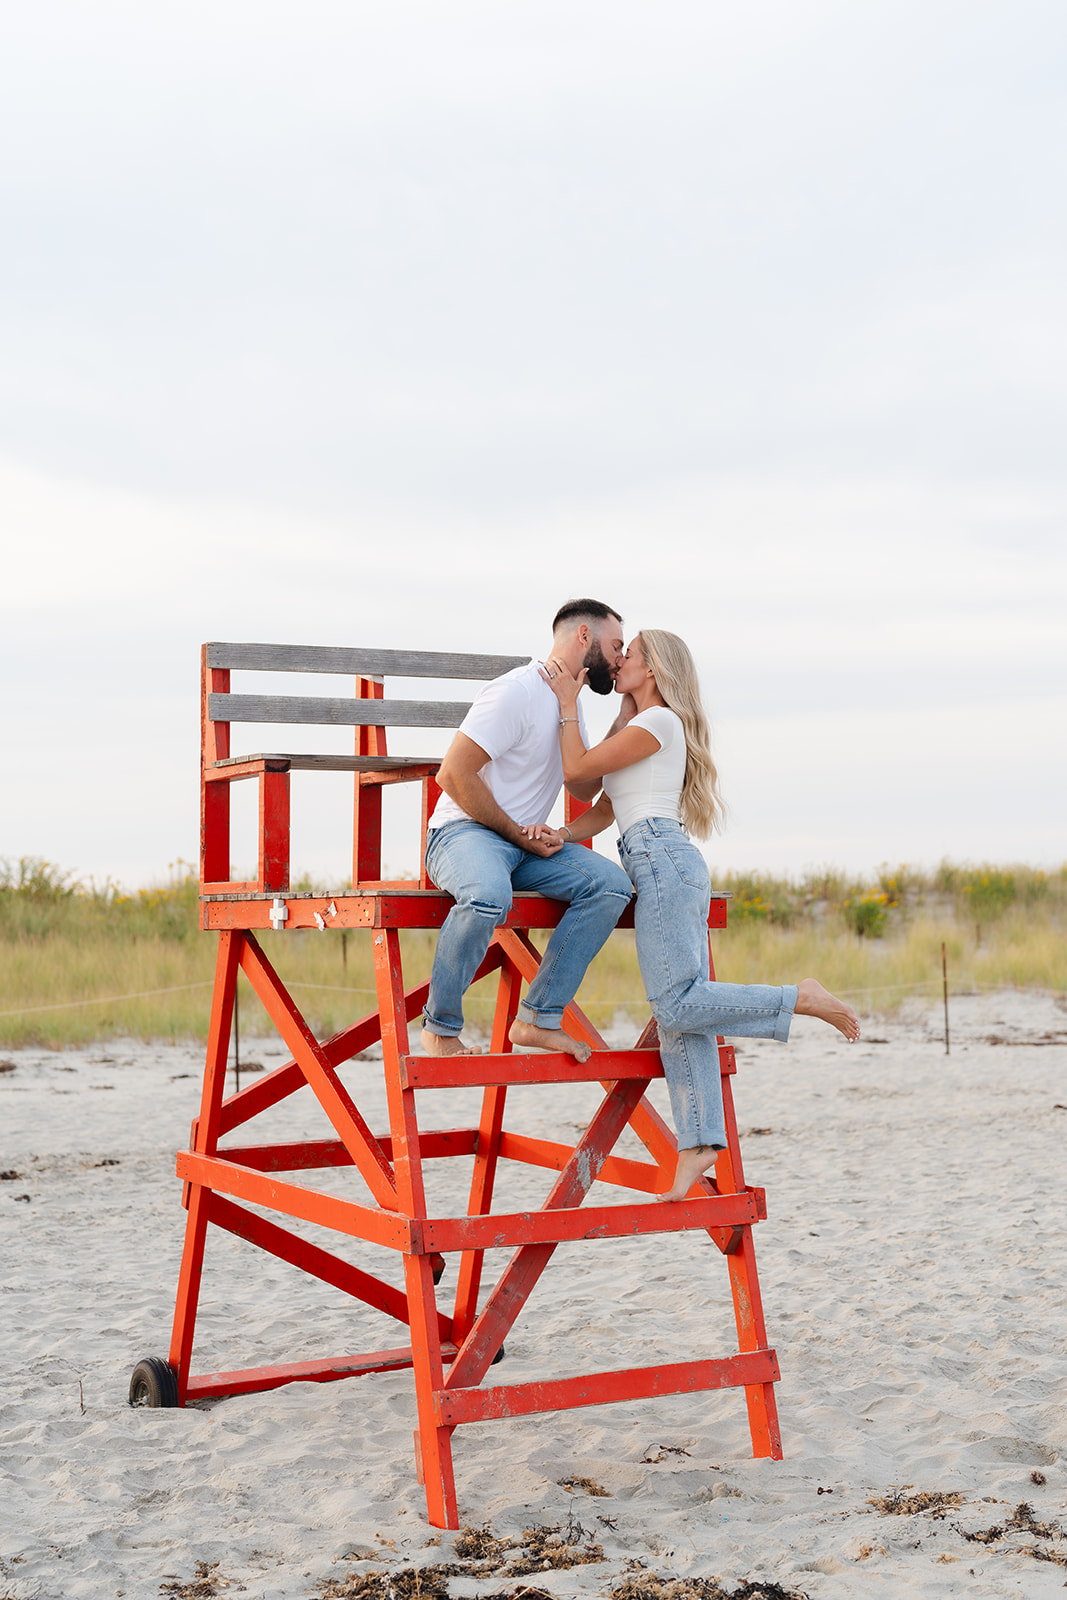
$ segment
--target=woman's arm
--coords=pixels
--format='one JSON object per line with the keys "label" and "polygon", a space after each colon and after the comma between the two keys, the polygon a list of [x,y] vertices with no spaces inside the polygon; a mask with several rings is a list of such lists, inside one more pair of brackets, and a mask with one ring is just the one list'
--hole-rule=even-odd
{"label": "woman's arm", "polygon": [[602,793],[594,805],[575,819],[573,823],[565,824],[561,832],[570,832],[570,842],[582,842],[593,837],[606,829],[615,820],[612,802],[607,795]]}
{"label": "woman's arm", "polygon": [[566,785],[596,781],[652,755],[662,746],[660,742],[648,729],[626,726],[587,751],[582,739],[577,718],[577,698],[585,677],[585,668],[577,679],[554,657],[544,677],[560,702],[561,755]]}
{"label": "woman's arm", "polygon": [[[564,824],[560,830],[556,830],[561,838],[566,835],[564,842],[580,843],[603,831],[614,821],[614,813],[612,803],[606,794],[601,794],[595,805],[581,814],[573,823]],[[552,831],[546,825],[532,825],[521,830],[535,840],[543,833]]]}

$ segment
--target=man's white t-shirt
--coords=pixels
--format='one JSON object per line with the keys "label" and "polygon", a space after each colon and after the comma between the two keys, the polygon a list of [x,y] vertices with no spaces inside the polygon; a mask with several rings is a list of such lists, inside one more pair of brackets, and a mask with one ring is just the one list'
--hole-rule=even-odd
{"label": "man's white t-shirt", "polygon": [[[486,751],[490,759],[478,772],[501,808],[519,827],[546,822],[564,784],[559,735],[560,703],[540,674],[539,662],[533,661],[490,682],[478,693],[459,730]],[[435,829],[457,820],[470,820],[467,813],[448,796],[442,793],[428,826]],[[577,713],[583,741],[589,744],[580,705]]]}
{"label": "man's white t-shirt", "polygon": [[659,741],[660,748],[651,755],[604,777],[603,786],[611,801],[620,836],[634,823],[649,817],[680,820],[680,797],[685,775],[687,752],[683,725],[675,712],[664,706],[653,706],[634,716],[627,727],[645,729]]}

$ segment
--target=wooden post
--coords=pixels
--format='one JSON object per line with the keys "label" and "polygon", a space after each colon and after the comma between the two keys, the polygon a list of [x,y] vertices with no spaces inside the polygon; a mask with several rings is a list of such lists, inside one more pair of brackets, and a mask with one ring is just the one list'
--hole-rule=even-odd
{"label": "wooden post", "polygon": [[[381,846],[381,821],[382,787],[376,784],[364,785],[361,781],[361,773],[354,774],[354,827],[352,885],[380,880],[382,875]],[[386,755],[386,736],[384,727],[361,725],[355,729],[355,755]],[[371,700],[384,698],[383,677],[356,676],[356,699]]]}
{"label": "wooden post", "polygon": [[949,1022],[946,945],[942,941],[941,948],[943,983],[945,1055],[950,1055]]}

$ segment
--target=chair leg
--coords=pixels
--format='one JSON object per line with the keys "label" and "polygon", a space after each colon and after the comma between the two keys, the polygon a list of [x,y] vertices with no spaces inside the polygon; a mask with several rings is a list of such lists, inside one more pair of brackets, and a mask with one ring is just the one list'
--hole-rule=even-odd
{"label": "chair leg", "polygon": [[431,1525],[451,1529],[459,1528],[451,1442],[452,1427],[439,1425],[435,1413],[435,1396],[443,1387],[443,1371],[431,1261],[428,1256],[405,1256],[405,1278],[408,1300],[417,1409],[419,1426],[416,1438],[417,1463],[425,1488],[428,1516]]}
{"label": "chair leg", "polygon": [[[432,1261],[429,1254],[405,1254],[404,1264],[418,1419],[417,1467],[423,1475],[429,1520],[434,1527],[459,1527],[451,1447],[451,1427],[438,1425],[435,1413],[435,1395],[444,1386],[441,1346]],[[408,1052],[408,1037],[399,933],[395,928],[375,933],[374,951],[393,1156],[400,1213],[412,1219],[426,1219],[427,1209],[414,1090],[400,1088],[400,1056]]]}
{"label": "chair leg", "polygon": [[[199,1153],[214,1154],[217,1149],[236,985],[244,934],[238,930],[220,933],[200,1116],[194,1124],[193,1147]],[[189,1184],[187,1196],[188,1218],[177,1292],[169,1360],[177,1375],[179,1405],[185,1405],[205,1246],[210,1192],[198,1184]]]}

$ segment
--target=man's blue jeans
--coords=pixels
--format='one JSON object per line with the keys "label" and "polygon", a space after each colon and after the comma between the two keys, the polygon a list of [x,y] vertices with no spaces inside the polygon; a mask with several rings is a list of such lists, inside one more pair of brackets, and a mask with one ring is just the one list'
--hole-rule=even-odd
{"label": "man's blue jeans", "polygon": [[631,885],[620,867],[582,846],[570,844],[548,859],[513,845],[492,830],[473,821],[456,820],[430,832],[426,855],[427,872],[435,885],[456,899],[438,937],[424,1017],[426,1029],[443,1036],[458,1036],[463,1026],[462,1003],[464,994],[487,951],[496,927],[507,917],[514,891],[534,891],[569,903],[569,908],[552,934],[537,974],[519,1011],[520,1018],[544,1028],[560,1029],[564,1009],[573,999],[592,957],[599,951],[631,899]]}
{"label": "man's blue jeans", "polygon": [[774,1038],[786,1043],[797,999],[796,986],[737,985],[710,981],[707,929],[710,887],[707,865],[679,822],[656,818],[633,824],[617,843],[623,865],[637,892],[635,915],[636,946],[643,983],[659,1032],[661,1053],[680,1150],[699,1146],[724,1147],[726,1143],[717,1035]]}

